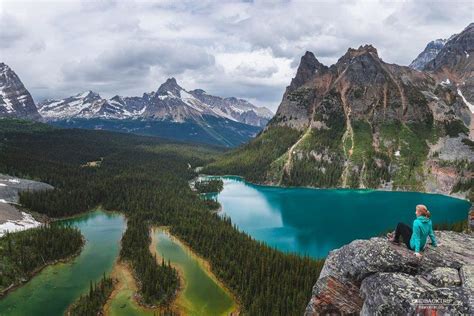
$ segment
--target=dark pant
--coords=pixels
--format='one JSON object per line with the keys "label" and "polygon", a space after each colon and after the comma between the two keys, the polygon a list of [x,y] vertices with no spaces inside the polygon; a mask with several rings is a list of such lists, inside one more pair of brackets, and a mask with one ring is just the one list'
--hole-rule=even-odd
{"label": "dark pant", "polygon": [[402,237],[403,241],[407,246],[410,250],[411,249],[410,244],[410,240],[412,235],[412,231],[411,227],[403,223],[398,223],[397,227],[396,227],[394,239],[396,243],[400,241],[400,237]]}

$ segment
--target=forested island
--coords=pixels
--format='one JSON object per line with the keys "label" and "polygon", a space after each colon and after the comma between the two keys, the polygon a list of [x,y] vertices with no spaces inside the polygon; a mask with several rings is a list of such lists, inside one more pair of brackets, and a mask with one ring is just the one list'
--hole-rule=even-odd
{"label": "forested island", "polygon": [[52,225],[45,226],[14,233],[8,233],[0,239],[0,297],[29,279],[47,265],[56,263],[60,260],[64,260],[79,253],[84,243],[81,233],[75,228]]}
{"label": "forested island", "polygon": [[[211,212],[207,203],[189,188],[188,182],[197,176],[192,167],[201,166],[211,162],[220,152],[214,148],[193,145],[172,143],[161,139],[97,131],[50,129],[41,124],[30,124],[25,128],[25,123],[16,121],[1,121],[0,133],[3,150],[0,154],[0,172],[12,175],[42,180],[54,186],[55,190],[44,192],[25,192],[20,197],[20,203],[30,210],[57,218],[85,212],[99,205],[105,209],[123,212],[127,218],[127,230],[123,236],[121,259],[130,262],[135,276],[140,284],[139,293],[144,303],[167,306],[176,289],[177,279],[175,270],[166,264],[161,264],[152,257],[148,249],[150,243],[149,228],[153,225],[170,227],[170,232],[185,242],[197,253],[210,263],[212,271],[237,297],[244,314],[266,314],[295,315],[303,313],[307,298],[322,266],[323,261],[283,253],[256,241],[248,235],[236,229],[229,218],[223,218]],[[102,159],[100,166],[88,166],[87,162]],[[157,289],[157,279],[161,283]]]}
{"label": "forested island", "polygon": [[100,281],[96,283],[90,283],[89,291],[86,295],[81,295],[77,301],[71,306],[67,313],[68,315],[73,316],[92,316],[100,314],[105,303],[109,297],[113,289],[114,281],[113,279],[104,275]]}
{"label": "forested island", "polygon": [[223,187],[223,181],[220,179],[207,179],[205,180],[201,180],[197,181],[194,183],[194,187],[198,193],[216,193],[222,191]]}

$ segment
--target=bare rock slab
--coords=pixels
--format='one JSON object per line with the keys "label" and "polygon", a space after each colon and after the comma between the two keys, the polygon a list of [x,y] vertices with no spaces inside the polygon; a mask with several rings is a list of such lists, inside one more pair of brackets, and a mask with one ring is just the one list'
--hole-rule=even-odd
{"label": "bare rock slab", "polygon": [[473,300],[474,266],[474,235],[444,231],[440,231],[436,233],[440,246],[436,247],[426,247],[421,260],[417,259],[413,252],[404,247],[393,244],[382,238],[373,238],[369,240],[356,240],[330,253],[317,282],[313,288],[312,296],[305,313],[306,316],[334,314],[391,315],[415,315],[419,313],[436,311],[440,314],[474,314]]}

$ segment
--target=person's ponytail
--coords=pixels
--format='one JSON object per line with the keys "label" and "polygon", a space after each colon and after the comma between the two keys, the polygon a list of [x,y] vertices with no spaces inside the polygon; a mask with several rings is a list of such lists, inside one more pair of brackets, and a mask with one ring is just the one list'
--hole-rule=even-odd
{"label": "person's ponytail", "polygon": [[416,210],[420,212],[421,215],[427,218],[429,218],[431,217],[431,213],[430,212],[425,205],[424,205],[421,204],[416,206]]}

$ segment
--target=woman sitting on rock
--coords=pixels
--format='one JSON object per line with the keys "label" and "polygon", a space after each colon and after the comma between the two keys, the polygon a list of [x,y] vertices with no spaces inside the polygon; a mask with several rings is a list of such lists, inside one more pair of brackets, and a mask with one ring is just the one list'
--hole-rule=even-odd
{"label": "woman sitting on rock", "polygon": [[398,244],[401,237],[408,248],[415,251],[415,255],[419,258],[421,257],[420,250],[423,250],[427,240],[428,235],[430,237],[432,245],[436,248],[437,244],[436,239],[433,231],[432,224],[430,219],[431,215],[426,206],[424,205],[416,205],[416,218],[413,223],[413,229],[407,225],[399,222],[394,233],[389,233],[387,236],[390,241]]}

